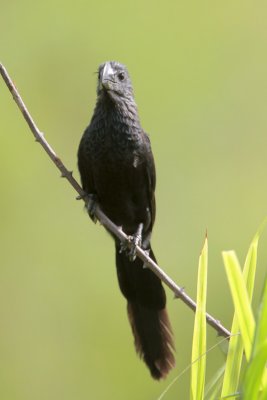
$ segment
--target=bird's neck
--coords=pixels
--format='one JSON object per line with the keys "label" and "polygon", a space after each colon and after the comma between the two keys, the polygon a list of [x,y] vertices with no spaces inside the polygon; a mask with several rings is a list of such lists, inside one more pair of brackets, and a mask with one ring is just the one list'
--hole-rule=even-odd
{"label": "bird's neck", "polygon": [[98,120],[103,120],[110,125],[114,127],[118,127],[122,125],[127,126],[134,129],[140,129],[140,122],[139,118],[136,104],[133,98],[129,98],[116,96],[116,98],[112,98],[111,96],[106,94],[107,95],[99,97],[96,106],[94,114],[94,119]]}

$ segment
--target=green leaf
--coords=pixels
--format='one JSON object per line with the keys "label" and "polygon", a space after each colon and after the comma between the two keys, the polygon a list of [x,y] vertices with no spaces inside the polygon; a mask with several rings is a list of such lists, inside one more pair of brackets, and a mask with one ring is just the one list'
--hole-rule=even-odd
{"label": "green leaf", "polygon": [[246,372],[242,391],[243,395],[242,399],[244,400],[259,399],[260,397],[259,392],[261,384],[262,378],[265,368],[267,357],[267,338],[258,348],[256,353],[249,364]]}
{"label": "green leaf", "polygon": [[199,258],[197,293],[197,304],[195,316],[193,339],[192,352],[191,384],[191,400],[202,400],[204,397],[205,373],[206,367],[206,307],[207,283],[207,274],[208,252],[208,243],[206,237],[202,251]]}
{"label": "green leaf", "polygon": [[262,392],[261,398],[264,399],[264,395],[267,391],[267,372],[265,367],[267,359],[267,341],[266,337],[267,317],[267,281],[266,279],[260,305],[258,315],[254,340],[252,352],[252,356],[249,364],[246,370],[243,386],[244,399],[255,398],[248,396],[256,395],[260,398],[259,390]]}
{"label": "green leaf", "polygon": [[[242,364],[243,353],[244,349],[242,339],[239,333],[239,329],[238,320],[236,312],[235,312],[232,324],[231,333],[232,335],[229,342],[229,347],[227,355],[226,365],[221,395],[223,397],[235,392],[238,390],[239,384],[240,373]],[[247,288],[249,300],[251,302],[254,286],[256,268],[257,260],[257,252],[259,236],[259,231],[253,238],[252,243],[251,243],[247,254],[243,271],[243,276],[245,284]]]}
{"label": "green leaf", "polygon": [[259,237],[260,233],[260,228],[259,230],[254,237],[250,245],[246,258],[243,271],[243,275],[247,290],[250,301],[250,303],[252,298],[254,287],[255,276],[257,261],[257,254]]}
{"label": "green leaf", "polygon": [[233,319],[231,331],[232,336],[229,342],[229,346],[227,356],[225,371],[222,389],[221,396],[222,397],[226,396],[237,391],[239,383],[239,379],[242,361],[243,353],[243,348],[244,350],[242,339],[239,332],[239,327],[236,312]]}
{"label": "green leaf", "polygon": [[253,346],[253,352],[252,356],[257,353],[259,348],[262,346],[265,341],[267,334],[266,335],[267,323],[267,280],[265,280],[265,284],[258,313],[257,324],[255,335],[254,345]]}
{"label": "green leaf", "polygon": [[208,384],[206,385],[205,390],[205,395],[204,399],[207,400],[213,400],[218,399],[219,396],[218,395],[221,387],[222,381],[224,374],[225,368],[225,364],[223,364],[221,368],[216,372]]}
{"label": "green leaf", "polygon": [[255,322],[248,293],[238,260],[234,251],[223,252],[223,258],[227,276],[231,292],[236,314],[238,323],[240,330],[243,344],[245,351],[246,358],[249,360],[251,355],[253,338],[255,327]]}

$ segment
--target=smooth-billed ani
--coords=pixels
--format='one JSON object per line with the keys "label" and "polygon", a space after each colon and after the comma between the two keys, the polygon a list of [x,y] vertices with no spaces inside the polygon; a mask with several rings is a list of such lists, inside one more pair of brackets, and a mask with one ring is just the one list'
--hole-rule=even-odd
{"label": "smooth-billed ani", "polygon": [[145,267],[140,259],[135,257],[135,245],[140,244],[142,248],[148,251],[153,260],[156,260],[150,244],[150,239],[155,217],[155,198],[154,194],[156,177],[153,157],[149,138],[142,128],[139,119],[129,75],[125,66],[117,62],[112,61],[100,65],[98,72],[97,100],[94,112],[90,123],[82,137],[78,152],[78,163],[83,189],[91,197],[89,213],[93,219],[93,205],[95,200],[107,216],[127,234],[131,236],[133,241],[132,249],[127,252],[115,237],[117,275],[121,291],[127,300],[128,315],[134,336],[136,351],[145,362],[154,378],[159,379],[165,377],[175,363],[173,352],[174,348],[171,328],[166,309],[166,298],[164,289],[160,280],[152,271]]}

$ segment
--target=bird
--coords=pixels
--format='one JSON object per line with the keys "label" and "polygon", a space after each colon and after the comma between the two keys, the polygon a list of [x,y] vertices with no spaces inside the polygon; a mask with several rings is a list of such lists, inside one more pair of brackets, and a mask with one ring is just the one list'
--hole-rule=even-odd
{"label": "bird", "polygon": [[156,213],[155,193],[156,177],[155,165],[149,137],[142,129],[134,96],[131,80],[126,66],[116,61],[108,61],[101,64],[98,69],[96,105],[90,123],[83,133],[78,150],[78,167],[81,179],[82,187],[88,198],[88,213],[95,222],[94,212],[96,203],[106,215],[131,238],[132,245],[129,251],[114,235],[116,268],[120,290],[127,301],[127,312],[133,335],[136,352],[145,363],[154,379],[159,380],[166,377],[169,372],[175,365],[175,349],[172,330],[166,307],[166,295],[161,281],[136,255],[136,246],[140,245],[149,255],[156,262],[150,241]]}

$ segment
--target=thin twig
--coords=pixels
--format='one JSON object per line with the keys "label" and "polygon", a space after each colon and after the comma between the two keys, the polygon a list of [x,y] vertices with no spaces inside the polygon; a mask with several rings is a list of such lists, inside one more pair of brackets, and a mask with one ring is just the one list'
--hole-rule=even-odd
{"label": "thin twig", "polygon": [[[68,170],[50,145],[46,140],[43,133],[38,128],[26,107],[19,93],[8,74],[4,66],[0,62],[0,73],[21,112],[37,142],[39,142],[50,158],[61,172],[61,176],[66,178],[76,191],[82,200],[87,201],[86,195],[78,183],[73,176],[71,171]],[[178,286],[145,252],[141,247],[137,246],[137,255],[144,263],[150,269],[172,290],[175,295],[175,297],[180,299],[195,312],[196,309],[196,303],[185,293],[184,289]],[[120,240],[130,244],[128,236],[109,219],[101,210],[97,205],[96,207],[95,214],[100,223],[103,225]],[[231,333],[217,320],[209,314],[207,312],[206,317],[207,323],[215,329],[220,336],[223,336],[229,339]]]}

